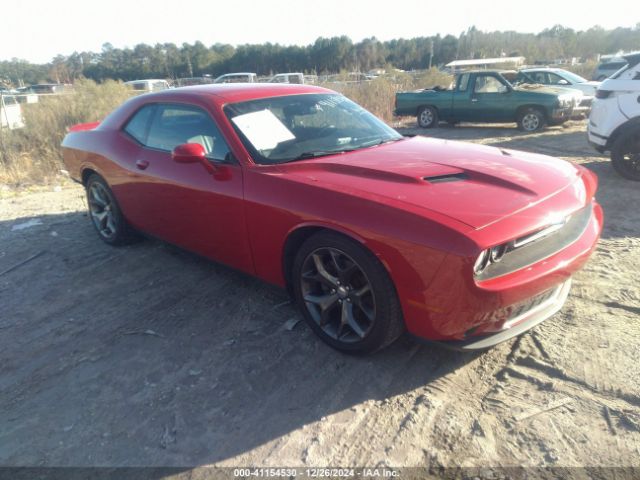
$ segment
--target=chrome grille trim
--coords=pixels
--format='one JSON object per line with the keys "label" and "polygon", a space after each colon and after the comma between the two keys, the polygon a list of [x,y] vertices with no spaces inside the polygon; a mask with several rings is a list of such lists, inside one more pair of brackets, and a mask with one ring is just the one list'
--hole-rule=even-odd
{"label": "chrome grille trim", "polygon": [[500,262],[490,264],[476,279],[481,281],[505,275],[529,266],[553,255],[575,242],[585,231],[591,218],[593,207],[589,205],[567,217],[566,221],[558,227],[553,225],[538,232],[519,238],[516,242],[520,241],[520,246],[516,247],[514,242]]}

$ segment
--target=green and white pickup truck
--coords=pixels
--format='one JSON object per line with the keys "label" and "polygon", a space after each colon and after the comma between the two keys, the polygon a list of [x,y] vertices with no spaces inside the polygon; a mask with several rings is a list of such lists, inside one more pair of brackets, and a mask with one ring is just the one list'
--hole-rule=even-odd
{"label": "green and white pickup truck", "polygon": [[445,121],[453,125],[459,122],[477,122],[500,123],[516,122],[521,130],[531,132],[539,130],[545,125],[558,125],[570,119],[574,108],[581,103],[582,92],[575,90],[534,85],[526,85],[515,87],[498,71],[481,70],[459,73],[452,89],[429,89],[417,91],[397,93],[394,114],[400,116],[416,116],[419,127],[428,128],[437,126],[439,121]]}

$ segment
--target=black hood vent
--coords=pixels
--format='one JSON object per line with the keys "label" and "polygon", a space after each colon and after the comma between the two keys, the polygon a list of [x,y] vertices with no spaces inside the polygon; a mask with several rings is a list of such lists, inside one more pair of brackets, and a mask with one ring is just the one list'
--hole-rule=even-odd
{"label": "black hood vent", "polygon": [[457,173],[455,174],[451,174],[423,177],[423,180],[427,181],[430,183],[440,183],[460,181],[468,179],[468,175],[464,173]]}

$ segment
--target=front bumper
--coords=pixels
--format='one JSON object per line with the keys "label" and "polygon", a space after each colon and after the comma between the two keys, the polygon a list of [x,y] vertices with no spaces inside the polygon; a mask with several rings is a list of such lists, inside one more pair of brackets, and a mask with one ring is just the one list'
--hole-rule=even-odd
{"label": "front bumper", "polygon": [[556,121],[561,120],[569,120],[572,116],[574,112],[574,108],[557,108],[552,111],[552,120]]}
{"label": "front bumper", "polygon": [[591,110],[594,97],[589,96],[584,96],[581,101],[573,110],[573,117],[583,115],[588,116]]}
{"label": "front bumper", "polygon": [[[464,259],[451,256],[445,259],[427,289],[420,293],[422,302],[408,301],[403,305],[407,330],[414,336],[464,350],[487,348],[528,330],[550,316],[562,306],[568,289],[568,281],[586,262],[595,248],[602,228],[603,215],[601,207],[594,200],[591,206],[592,212],[582,233],[568,245],[559,245],[560,250],[543,258],[516,270],[487,280],[471,281],[459,273],[465,269]],[[522,249],[537,249],[536,242]],[[551,205],[540,205],[539,209],[547,211]],[[556,236],[548,239],[555,245]],[[513,218],[514,225],[519,220]],[[536,215],[533,211],[528,215]]]}
{"label": "front bumper", "polygon": [[601,135],[595,132],[590,121],[587,131],[587,135],[589,144],[598,152],[603,153],[608,149],[608,143],[609,139],[607,136]]}
{"label": "front bumper", "polygon": [[[531,308],[505,322],[500,331],[488,333],[483,335],[471,337],[467,339],[454,341],[449,341],[427,342],[433,344],[437,344],[453,350],[466,351],[484,350],[515,337],[533,328],[559,311],[564,304],[568,296],[571,285],[571,279],[552,289],[551,293],[544,296],[544,300]],[[418,341],[423,341],[423,339],[418,339]]]}

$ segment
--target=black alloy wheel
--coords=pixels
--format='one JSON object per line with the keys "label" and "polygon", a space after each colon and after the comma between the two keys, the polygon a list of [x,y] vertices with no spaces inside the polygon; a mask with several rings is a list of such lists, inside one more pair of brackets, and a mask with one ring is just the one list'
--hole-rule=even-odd
{"label": "black alloy wheel", "polygon": [[612,164],[615,170],[622,176],[628,179],[636,181],[640,181],[640,128],[635,131],[630,131],[623,134],[614,142],[611,153]]}
{"label": "black alloy wheel", "polygon": [[361,353],[373,351],[392,343],[402,332],[404,327],[395,289],[385,269],[376,258],[356,242],[340,235],[329,232],[323,232],[313,236],[304,243],[297,255],[293,270],[294,294],[308,324],[325,342],[342,351],[353,353]]}
{"label": "black alloy wheel", "polygon": [[100,237],[103,241],[111,245],[120,245],[128,243],[134,238],[133,232],[123,216],[115,198],[111,190],[105,181],[98,174],[93,174],[88,179],[85,186],[90,217],[94,226]]}

